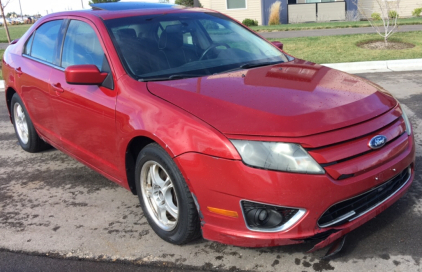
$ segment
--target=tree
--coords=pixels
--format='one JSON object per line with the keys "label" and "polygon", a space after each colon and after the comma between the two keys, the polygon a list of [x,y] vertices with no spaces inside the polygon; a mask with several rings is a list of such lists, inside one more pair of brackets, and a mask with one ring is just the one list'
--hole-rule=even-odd
{"label": "tree", "polygon": [[180,5],[191,7],[195,6],[194,5],[194,0],[176,0],[175,3],[175,4]]}
{"label": "tree", "polygon": [[4,13],[4,9],[8,4],[11,0],[9,0],[5,1],[5,2],[4,6],[1,0],[0,1],[0,7],[1,13],[3,20],[4,26],[8,40],[9,44],[11,41],[10,36],[7,24]]}
{"label": "tree", "polygon": [[114,2],[118,2],[121,0],[90,0],[89,5],[100,3],[105,3]]}
{"label": "tree", "polygon": [[[388,43],[388,38],[397,31],[397,22],[399,15],[400,0],[393,1],[379,0],[375,0],[375,7],[369,8],[365,8],[361,1],[355,0],[355,4],[356,4],[358,8],[360,13],[364,16],[379,35],[384,38],[385,45],[389,44]],[[380,10],[380,16],[381,20],[374,20],[371,15],[375,8]]]}

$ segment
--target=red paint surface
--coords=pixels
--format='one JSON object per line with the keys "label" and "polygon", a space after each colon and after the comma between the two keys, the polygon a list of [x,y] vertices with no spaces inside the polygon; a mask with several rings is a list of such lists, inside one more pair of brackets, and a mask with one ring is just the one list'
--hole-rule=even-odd
{"label": "red paint surface", "polygon": [[77,84],[84,85],[82,84],[90,85],[88,84],[95,85],[100,85],[104,81],[108,74],[106,73],[101,73],[95,65],[74,65],[66,68],[65,71],[65,78],[67,83],[72,84]]}
{"label": "red paint surface", "polygon": [[[319,229],[316,223],[324,211],[333,204],[362,193],[386,181],[413,163],[415,159],[414,137],[403,134],[405,127],[401,118],[402,112],[395,99],[379,87],[365,80],[323,66],[297,59],[288,63],[204,77],[161,82],[138,82],[126,74],[102,20],[136,15],[178,12],[201,12],[201,9],[168,9],[170,10],[100,11],[68,12],[48,15],[37,21],[20,40],[6,49],[3,62],[3,73],[6,83],[6,96],[13,90],[21,96],[32,120],[41,137],[54,146],[128,189],[125,158],[128,146],[135,137],[145,137],[160,144],[176,162],[191,190],[197,197],[204,219],[203,234],[206,239],[242,246],[271,246],[295,243],[329,229]],[[25,42],[34,30],[46,21],[63,18],[83,20],[94,28],[110,65],[114,82],[114,90],[95,85],[74,85],[67,82],[92,83],[104,77],[91,67],[85,77],[77,76],[71,79],[81,67],[68,68],[67,72],[22,56],[22,50]],[[320,163],[341,162],[324,168],[327,173],[323,175],[312,175],[288,173],[251,168],[243,164],[239,155],[229,139],[241,139],[300,143]],[[239,202],[243,199],[278,205],[307,209],[305,216],[289,230],[276,233],[253,232],[247,229],[243,217],[230,218],[208,212],[206,206],[235,211],[242,215]],[[397,200],[409,187],[413,178],[413,171],[411,181],[398,193],[382,205],[358,219],[339,227],[339,231],[317,247],[323,246],[368,221]],[[389,143],[381,149],[362,155],[370,150],[366,143],[376,134],[386,135]],[[343,180],[336,180],[340,175],[352,173],[356,175]],[[351,156],[358,156],[352,160],[340,161]],[[99,78],[90,78],[89,73]]]}

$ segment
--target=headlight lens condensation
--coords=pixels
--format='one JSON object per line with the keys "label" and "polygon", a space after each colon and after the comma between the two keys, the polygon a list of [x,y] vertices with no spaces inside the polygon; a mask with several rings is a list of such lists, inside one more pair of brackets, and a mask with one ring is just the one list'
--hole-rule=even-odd
{"label": "headlight lens condensation", "polygon": [[324,174],[325,171],[300,145],[291,143],[269,142],[238,140],[232,140],[231,141],[241,156],[244,163],[251,166],[265,169],[288,172],[293,172],[311,174]]}

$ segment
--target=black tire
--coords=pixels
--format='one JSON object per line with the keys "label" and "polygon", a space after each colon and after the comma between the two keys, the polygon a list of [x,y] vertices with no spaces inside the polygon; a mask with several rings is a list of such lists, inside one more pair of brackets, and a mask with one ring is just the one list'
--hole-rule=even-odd
{"label": "black tire", "polygon": [[[139,154],[137,159],[135,172],[136,178],[136,187],[139,200],[145,215],[151,227],[159,237],[168,242],[179,245],[187,243],[201,236],[200,227],[200,222],[194,201],[190,191],[183,177],[175,163],[165,150],[161,148],[158,144],[152,143],[143,148]],[[173,230],[165,230],[156,223],[157,218],[146,205],[152,206],[151,204],[145,203],[143,194],[144,194],[141,183],[141,172],[144,165],[146,166],[152,163],[157,163],[166,171],[165,175],[169,177],[177,196],[178,219]]]}
{"label": "black tire", "polygon": [[[24,150],[31,153],[35,153],[46,149],[51,147],[41,139],[37,133],[30,118],[26,109],[19,95],[16,93],[12,96],[10,108],[12,120],[17,138],[20,145]],[[21,108],[25,117],[27,128],[27,141],[24,141],[21,137],[18,132],[17,123],[15,119],[15,105],[18,104]]]}

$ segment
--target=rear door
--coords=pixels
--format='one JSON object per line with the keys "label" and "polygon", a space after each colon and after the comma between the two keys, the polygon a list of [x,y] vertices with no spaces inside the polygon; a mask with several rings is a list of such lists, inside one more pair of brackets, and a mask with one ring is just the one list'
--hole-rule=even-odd
{"label": "rear door", "polygon": [[21,90],[21,95],[32,120],[39,133],[57,144],[60,140],[55,122],[55,116],[51,106],[51,99],[53,94],[50,91],[49,83],[50,77],[52,71],[58,69],[57,63],[59,59],[57,53],[63,36],[62,31],[62,25],[65,20],[53,20],[40,25],[26,41],[22,56],[14,58],[15,71],[17,88]]}
{"label": "rear door", "polygon": [[[111,70],[103,43],[95,26],[90,21],[81,19],[77,20],[69,20],[63,43],[60,64],[61,70],[54,70],[51,74],[51,89],[56,95],[52,101],[54,110],[58,120],[58,126],[63,146],[68,151],[92,166],[116,178],[117,173],[116,162],[115,107],[117,94],[113,89],[113,80]],[[64,70],[69,66],[91,64],[97,66],[100,71],[109,73],[109,78],[105,80],[111,83],[106,86],[88,85],[74,85],[66,83]]]}

